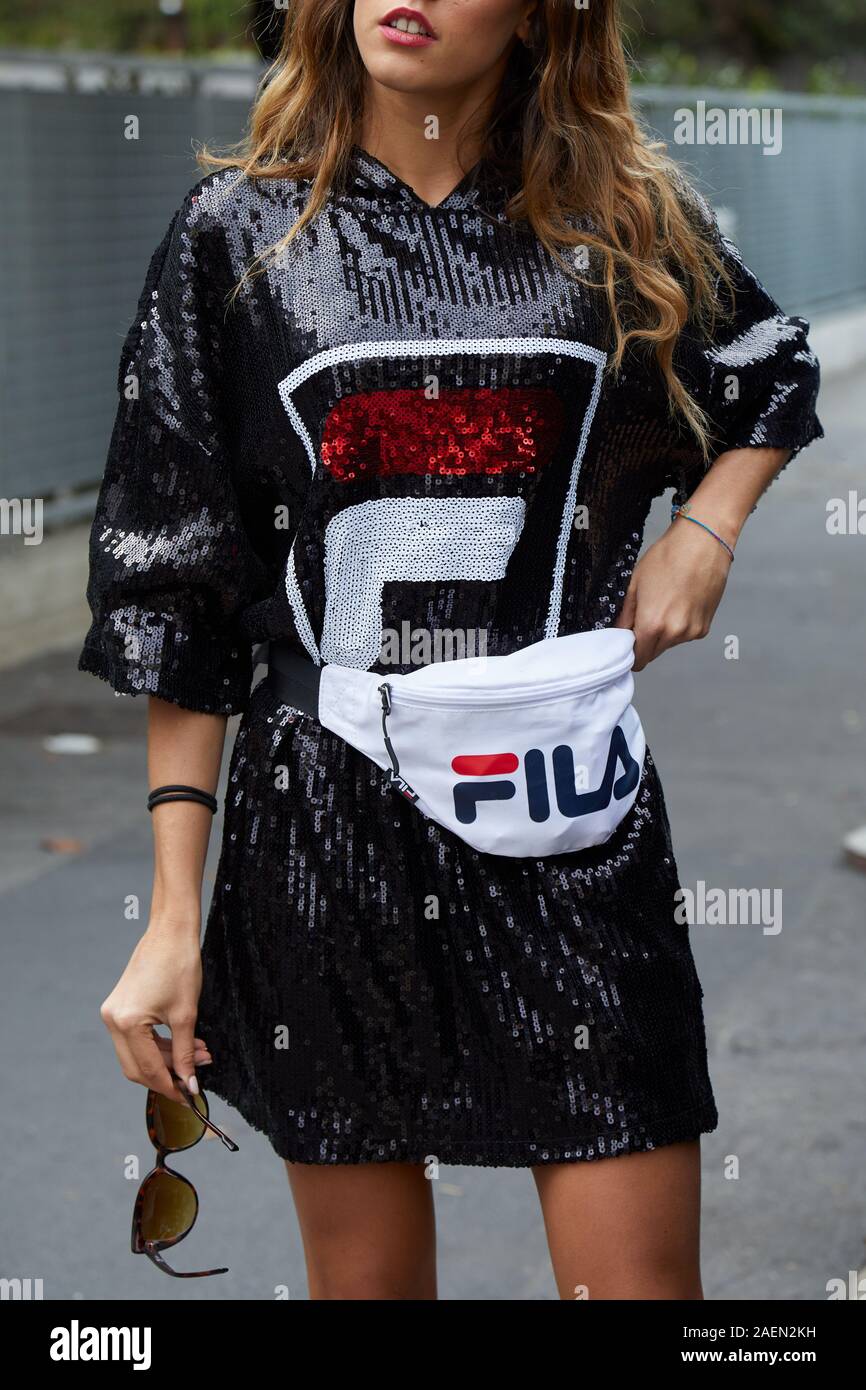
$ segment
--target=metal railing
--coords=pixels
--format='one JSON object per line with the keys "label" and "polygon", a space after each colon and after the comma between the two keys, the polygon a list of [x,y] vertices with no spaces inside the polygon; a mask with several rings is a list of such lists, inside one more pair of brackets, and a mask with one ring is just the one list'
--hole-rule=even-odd
{"label": "metal railing", "polygon": [[[644,119],[667,143],[669,152],[684,164],[725,220],[751,266],[785,310],[810,316],[866,301],[866,177],[866,99],[815,97],[786,93],[637,87],[636,92]],[[765,154],[762,144],[675,144],[675,131],[686,124],[677,113],[697,110],[699,102],[704,116],[718,112],[782,113],[777,123],[780,146],[778,154]],[[718,121],[720,131],[745,128],[745,120]],[[709,137],[708,120],[695,122]],[[751,133],[757,130],[754,118],[747,123]]]}
{"label": "metal railing", "polygon": [[[75,493],[92,487],[100,478],[116,402],[114,387],[118,355],[140,293],[147,262],[190,183],[198,176],[192,144],[230,145],[241,136],[261,69],[257,61],[230,64],[88,55],[56,55],[0,50],[0,184],[4,191],[4,215],[0,222],[0,320],[3,335],[0,359],[0,496],[58,497],[65,516],[75,514]],[[866,301],[866,180],[866,101],[775,94],[636,88],[643,115],[708,193],[748,260],[786,310],[808,315]],[[778,107],[783,110],[782,151],[767,157],[758,145],[677,145],[677,112],[696,108],[698,100],[719,108]],[[130,115],[137,119],[136,138],[130,138]]]}

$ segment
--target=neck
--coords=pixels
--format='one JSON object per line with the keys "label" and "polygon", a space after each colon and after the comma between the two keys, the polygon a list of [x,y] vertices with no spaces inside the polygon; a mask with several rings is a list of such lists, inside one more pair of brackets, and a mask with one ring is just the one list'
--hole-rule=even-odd
{"label": "neck", "polygon": [[[368,77],[364,113],[357,138],[358,143],[427,201],[434,203],[442,200],[482,155],[484,132],[491,113],[507,60],[504,56],[501,64],[466,91],[437,94],[434,100],[429,93],[402,93],[386,88]],[[435,119],[430,114],[430,107],[436,105]]]}

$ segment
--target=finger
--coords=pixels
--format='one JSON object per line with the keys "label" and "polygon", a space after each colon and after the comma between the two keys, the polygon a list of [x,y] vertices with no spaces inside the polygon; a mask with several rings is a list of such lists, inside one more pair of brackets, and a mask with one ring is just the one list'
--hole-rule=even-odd
{"label": "finger", "polygon": [[668,626],[659,634],[652,659],[656,658],[664,652],[674,647],[685,643],[692,639],[688,624],[684,622],[676,622]]}
{"label": "finger", "polygon": [[118,1061],[125,1076],[130,1080],[141,1080],[137,1073],[137,1064],[129,1043],[128,1030],[122,1018],[116,1015],[109,999],[102,1004],[100,1011],[100,1015],[110,1035]]}
{"label": "finger", "polygon": [[157,1043],[157,1037],[150,1024],[139,1024],[128,1030],[123,1030],[127,1047],[132,1059],[132,1070],[129,1074],[140,1084],[145,1085],[170,1099],[186,1105],[187,1100],[174,1081]]}
{"label": "finger", "polygon": [[130,1019],[118,1012],[109,997],[100,1008],[100,1016],[109,1032],[121,1068],[125,1076],[134,1083],[154,1089],[169,1098],[184,1103],[188,1103],[175,1084],[158,1046],[158,1037],[151,1023]]}
{"label": "finger", "polygon": [[131,1080],[135,1078],[135,1061],[123,1035],[110,1029],[113,1044],[117,1058],[124,1075]]}
{"label": "finger", "polygon": [[659,654],[660,640],[659,635],[655,632],[642,629],[635,629],[635,657],[632,669],[637,672],[642,670]]}
{"label": "finger", "polygon": [[[195,1050],[195,1066],[206,1065],[212,1062],[213,1058],[205,1042],[199,1038],[194,1038]],[[172,1038],[157,1035],[156,1040],[164,1059],[169,1066],[172,1061]]]}
{"label": "finger", "polygon": [[174,1071],[194,1094],[198,1094],[198,1084],[195,1074],[195,1051],[194,1018],[179,1018],[169,1019],[172,1036],[171,1041],[172,1045],[171,1049],[172,1065]]}
{"label": "finger", "polygon": [[629,586],[621,610],[614,623],[614,627],[633,628],[636,614],[637,591],[633,581]]}

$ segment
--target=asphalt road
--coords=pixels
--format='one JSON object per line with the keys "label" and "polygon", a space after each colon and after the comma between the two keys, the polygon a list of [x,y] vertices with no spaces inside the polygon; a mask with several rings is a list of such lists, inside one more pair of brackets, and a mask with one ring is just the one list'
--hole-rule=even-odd
{"label": "asphalt road", "polygon": [[[729,589],[708,639],[665,655],[638,678],[637,701],[664,784],[683,884],[782,891],[781,931],[754,925],[694,925],[691,935],[704,988],[712,1076],[722,1122],[703,1143],[705,1288],[709,1299],[824,1300],[827,1282],[863,1265],[866,1230],[866,970],[866,877],[842,864],[843,833],[866,821],[866,634],[864,627],[866,535],[828,535],[827,500],[863,487],[865,373],[826,384],[820,410],[828,437],[796,459],[768,492],[743,535]],[[266,1142],[215,1099],[212,1110],[242,1146],[236,1156],[209,1142],[177,1164],[195,1178],[202,1204],[198,1226],[177,1254],[180,1268],[230,1264],[230,1275],[188,1285],[165,1278],[127,1248],[135,1183],[128,1175],[130,1156],[149,1167],[142,1092],[122,1080],[97,1012],[143,925],[123,916],[127,895],[149,899],[150,827],[144,808],[144,702],[122,699],[73,667],[79,634],[70,634],[70,649],[4,672],[0,694],[0,879],[3,1093],[0,1276],[43,1279],[45,1298],[181,1299],[270,1299],[285,1285],[292,1299],[305,1298],[301,1249],[283,1167]],[[531,1174],[519,1171],[444,1167],[436,1188],[442,1298],[452,1300],[555,1300]],[[98,734],[102,749],[90,757],[48,752],[43,739],[67,732]],[[649,536],[666,525],[666,502],[657,504]],[[725,638],[739,638],[739,659],[725,659]],[[51,837],[78,842],[59,851],[43,847]]]}

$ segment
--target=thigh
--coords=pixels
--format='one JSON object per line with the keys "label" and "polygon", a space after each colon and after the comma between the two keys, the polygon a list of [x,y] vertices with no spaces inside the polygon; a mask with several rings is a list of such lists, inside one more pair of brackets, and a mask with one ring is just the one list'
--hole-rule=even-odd
{"label": "thigh", "polygon": [[534,1168],[557,1285],[561,1299],[701,1299],[700,1260],[700,1141],[670,1144],[652,1151],[583,1162],[539,1166]]}
{"label": "thigh", "polygon": [[285,1163],[302,1234],[311,1299],[364,1300],[431,1300],[436,1298],[435,1222],[431,1183],[424,1175],[424,1165],[389,1163],[324,1165]]}

